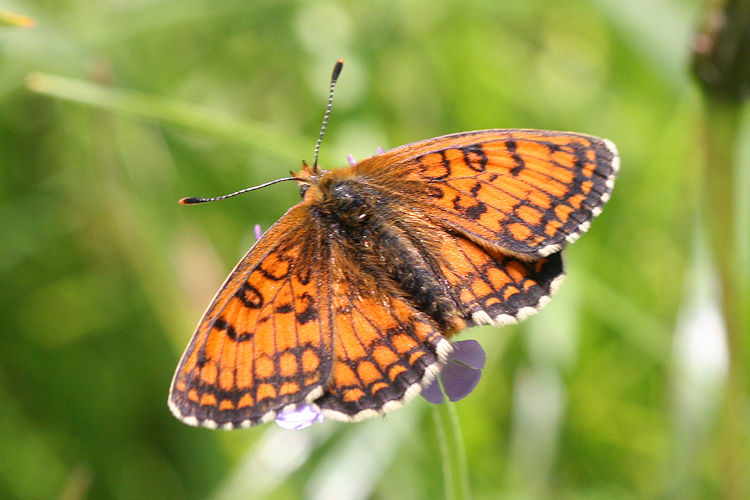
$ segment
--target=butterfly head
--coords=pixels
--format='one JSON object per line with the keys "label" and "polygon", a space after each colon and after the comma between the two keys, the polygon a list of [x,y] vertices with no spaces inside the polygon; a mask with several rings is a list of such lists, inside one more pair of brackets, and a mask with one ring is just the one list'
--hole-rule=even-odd
{"label": "butterfly head", "polygon": [[297,181],[300,191],[301,198],[309,200],[312,199],[314,200],[319,198],[319,189],[309,190],[310,186],[317,186],[321,179],[329,171],[308,165],[304,160],[302,168],[297,173],[291,172],[292,177]]}
{"label": "butterfly head", "polygon": [[378,196],[383,194],[374,192],[359,182],[353,174],[352,168],[338,169],[331,171],[321,169],[317,170],[303,162],[303,168],[298,172],[292,174],[300,188],[301,195],[304,201],[315,206],[320,213],[335,216],[338,220],[349,222],[355,225],[364,223],[367,216],[374,208],[377,203]]}

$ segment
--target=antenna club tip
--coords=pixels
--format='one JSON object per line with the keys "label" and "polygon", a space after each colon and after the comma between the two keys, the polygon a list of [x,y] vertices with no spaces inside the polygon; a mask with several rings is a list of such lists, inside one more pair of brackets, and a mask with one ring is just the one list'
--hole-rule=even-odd
{"label": "antenna club tip", "polygon": [[188,205],[193,204],[200,203],[200,198],[194,197],[187,197],[179,200],[178,203],[181,205]]}
{"label": "antenna club tip", "polygon": [[343,58],[341,58],[337,60],[333,70],[332,79],[335,82],[338,78],[342,70],[344,61]]}

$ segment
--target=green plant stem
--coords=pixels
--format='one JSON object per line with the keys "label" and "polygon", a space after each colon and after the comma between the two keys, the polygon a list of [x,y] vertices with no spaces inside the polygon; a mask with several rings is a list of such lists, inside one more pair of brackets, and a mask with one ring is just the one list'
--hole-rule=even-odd
{"label": "green plant stem", "polygon": [[464,445],[457,414],[453,403],[447,400],[444,404],[432,405],[432,410],[439,444],[444,480],[446,500],[467,500],[471,498],[468,477],[468,470]]}
{"label": "green plant stem", "polygon": [[92,106],[100,109],[131,114],[169,124],[176,125],[270,152],[285,159],[296,161],[300,160],[300,155],[311,149],[312,141],[308,141],[281,131],[275,130],[266,124],[238,118],[215,109],[187,103],[183,101],[117,88],[111,86],[44,73],[36,72],[27,76],[27,87],[35,92]]}
{"label": "green plant stem", "polygon": [[705,96],[705,136],[707,147],[707,157],[706,170],[703,177],[706,188],[703,211],[707,222],[713,257],[717,270],[720,283],[722,311],[726,329],[729,358],[728,376],[723,411],[721,462],[724,498],[734,499],[749,498],[743,457],[747,449],[746,420],[743,409],[743,403],[746,392],[746,378],[745,363],[748,359],[743,333],[744,329],[743,308],[744,303],[742,280],[745,273],[737,224],[737,202],[736,175],[734,158],[741,115],[741,107],[737,101],[708,92]]}

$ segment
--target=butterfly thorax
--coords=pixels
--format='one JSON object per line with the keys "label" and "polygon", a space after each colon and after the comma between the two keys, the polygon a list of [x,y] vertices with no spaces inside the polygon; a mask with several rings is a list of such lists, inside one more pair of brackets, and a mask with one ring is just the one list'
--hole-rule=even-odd
{"label": "butterfly thorax", "polygon": [[386,206],[388,202],[387,197],[383,192],[354,178],[345,178],[341,179],[330,176],[321,180],[319,184],[313,187],[312,191],[317,188],[321,193],[320,197],[313,205],[320,214],[343,225],[352,226],[351,229],[362,228],[372,224],[371,217],[376,217],[378,210]]}
{"label": "butterfly thorax", "polygon": [[[346,254],[353,256],[356,260],[351,267],[357,268],[361,274],[378,277],[375,281],[380,291],[405,297],[447,333],[460,330],[466,325],[461,316],[465,316],[433,257],[439,254],[440,241],[434,236],[440,233],[426,221],[411,214],[403,199],[370,183],[367,178],[360,178],[349,172],[339,170],[327,174],[317,183],[310,186],[305,198],[310,204],[311,214],[327,228],[334,245],[347,248]],[[347,280],[356,279],[348,275]]]}

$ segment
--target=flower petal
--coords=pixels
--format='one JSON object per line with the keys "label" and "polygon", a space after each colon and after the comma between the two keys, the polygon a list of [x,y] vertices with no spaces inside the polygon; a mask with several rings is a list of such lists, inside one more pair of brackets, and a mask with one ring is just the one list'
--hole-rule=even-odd
{"label": "flower petal", "polygon": [[467,396],[477,385],[481,376],[481,370],[454,362],[450,362],[444,367],[440,376],[445,393],[452,402],[457,401]]}
{"label": "flower petal", "polygon": [[323,422],[325,418],[324,415],[309,405],[305,405],[295,409],[279,413],[276,418],[276,424],[283,428],[290,430],[299,430],[307,428],[313,425],[314,423]]}
{"label": "flower petal", "polygon": [[442,404],[444,401],[444,397],[443,392],[440,386],[438,379],[436,378],[426,386],[422,388],[421,394],[427,401],[433,404]]}
{"label": "flower petal", "polygon": [[481,370],[486,362],[486,355],[480,344],[474,340],[465,340],[452,343],[453,350],[437,379],[422,389],[421,395],[429,402],[435,404],[443,404],[446,394],[450,401],[454,402],[464,398],[475,388],[481,377]]}
{"label": "flower petal", "polygon": [[453,350],[449,358],[451,361],[455,361],[477,369],[482,369],[486,362],[486,355],[480,344],[475,340],[465,340],[452,343],[453,347]]}

